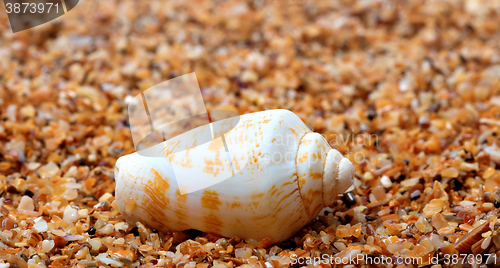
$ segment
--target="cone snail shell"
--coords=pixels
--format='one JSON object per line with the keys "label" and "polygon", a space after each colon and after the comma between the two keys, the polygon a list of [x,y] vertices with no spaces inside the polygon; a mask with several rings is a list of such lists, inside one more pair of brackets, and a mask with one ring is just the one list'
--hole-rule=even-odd
{"label": "cone snail shell", "polygon": [[[214,139],[207,143],[174,154],[170,153],[174,148],[185,145],[185,141],[196,142],[197,135],[205,131],[210,131],[210,126],[199,127],[161,143],[157,149],[166,157],[145,157],[135,153],[120,157],[116,163],[115,172],[116,186],[115,195],[120,212],[131,224],[140,221],[160,231],[195,229],[228,237],[236,236],[246,239],[269,239],[274,243],[286,240],[317,216],[321,209],[332,204],[336,196],[344,192],[353,184],[354,168],[350,161],[330,146],[320,134],[312,132],[295,114],[287,110],[270,110],[260,112],[242,115],[235,127],[224,134],[226,149],[221,138]],[[225,155],[229,147],[229,156]]]}

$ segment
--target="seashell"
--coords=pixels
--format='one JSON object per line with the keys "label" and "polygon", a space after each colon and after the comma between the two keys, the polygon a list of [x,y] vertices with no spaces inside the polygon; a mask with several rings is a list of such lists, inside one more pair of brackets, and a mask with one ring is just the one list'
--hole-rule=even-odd
{"label": "seashell", "polygon": [[351,162],[330,146],[323,136],[313,132],[293,113],[287,110],[270,110],[242,115],[234,126],[221,137],[216,138],[205,144],[194,144],[199,136],[212,129],[214,124],[231,124],[231,118],[198,127],[150,148],[159,152],[166,157],[146,157],[135,153],[120,157],[116,163],[115,170],[116,187],[115,198],[121,214],[131,223],[142,222],[157,230],[172,231],[195,229],[228,237],[236,236],[246,239],[266,239],[274,243],[286,240],[317,216],[323,207],[331,205],[337,195],[343,193],[353,184],[354,168]]}
{"label": "seashell", "polygon": [[489,222],[486,222],[482,224],[473,229],[467,234],[463,237],[457,242],[455,243],[456,249],[457,250],[458,250],[460,254],[472,254],[473,250],[477,252],[480,252],[481,243],[477,244],[477,243],[483,239],[481,235],[482,233],[486,232],[490,229],[489,226]]}

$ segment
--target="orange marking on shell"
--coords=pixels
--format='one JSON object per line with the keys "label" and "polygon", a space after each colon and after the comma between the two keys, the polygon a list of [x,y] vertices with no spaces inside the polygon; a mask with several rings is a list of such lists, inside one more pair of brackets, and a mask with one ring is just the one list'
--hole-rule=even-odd
{"label": "orange marking on shell", "polygon": [[241,208],[241,203],[239,202],[232,202],[231,204],[231,208]]}
{"label": "orange marking on shell", "polygon": [[147,211],[150,216],[152,220],[158,223],[163,226],[163,223],[165,220],[163,211],[169,207],[170,200],[166,197],[165,193],[170,187],[169,183],[167,178],[162,177],[155,169],[150,169],[153,176],[152,180],[147,183],[144,188],[145,195],[149,198],[145,198],[143,207],[147,207]]}
{"label": "orange marking on shell", "polygon": [[193,167],[191,157],[189,155],[190,150],[192,150],[192,148],[188,148],[190,149],[187,149],[185,154],[182,158],[180,164],[183,167],[187,168],[191,168]]}
{"label": "orange marking on shell", "polygon": [[[193,137],[195,137],[191,146],[186,145],[184,149],[192,148],[197,146],[198,144],[197,139],[198,135],[193,135]],[[200,132],[201,134],[201,131]]]}
{"label": "orange marking on shell", "polygon": [[309,177],[311,177],[313,179],[321,179],[323,178],[323,174],[321,173],[315,173],[311,172],[310,174],[309,172]]}
{"label": "orange marking on shell", "polygon": [[238,161],[237,160],[235,156],[234,155],[231,161],[231,164],[234,165],[234,169],[236,170],[240,170],[240,166]]}
{"label": "orange marking on shell", "polygon": [[308,139],[304,139],[300,141],[300,144],[303,145],[307,145],[311,144],[312,140]]}
{"label": "orange marking on shell", "polygon": [[271,196],[275,194],[276,194],[276,193],[278,190],[274,184],[268,191],[269,192]]}
{"label": "orange marking on shell", "polygon": [[273,189],[270,191],[271,195],[275,195],[277,193],[278,189]]}
{"label": "orange marking on shell", "polygon": [[[263,215],[255,216],[254,216],[251,218],[252,220],[257,222],[258,221],[264,220],[269,217],[271,216],[267,214],[261,214]],[[271,215],[274,216],[276,215]]]}
{"label": "orange marking on shell", "polygon": [[215,159],[205,158],[204,157],[205,165],[205,166],[203,170],[204,173],[212,174],[215,178],[218,175],[221,170],[224,170],[224,166],[221,159],[220,158],[220,152],[222,151],[217,151],[216,154]]}
{"label": "orange marking on shell", "polygon": [[259,199],[265,194],[261,193],[258,193],[260,194],[254,194],[250,197],[253,199]]}
{"label": "orange marking on shell", "polygon": [[180,189],[177,189],[175,194],[176,198],[177,201],[185,203],[187,200],[187,195],[182,195],[180,191]]}
{"label": "orange marking on shell", "polygon": [[219,210],[219,206],[222,204],[218,197],[218,193],[214,190],[205,190],[203,195],[201,198],[201,203],[202,207],[207,208],[213,210]]}
{"label": "orange marking on shell", "polygon": [[223,223],[215,214],[211,213],[210,214],[203,217],[203,223],[208,229],[212,229],[218,232],[221,230],[224,225],[223,224]]}
{"label": "orange marking on shell", "polygon": [[214,177],[216,177],[220,171],[219,169],[215,169],[214,167],[210,165],[206,165],[203,170],[204,173],[206,173],[214,175]]}
{"label": "orange marking on shell", "polygon": [[311,197],[311,199],[315,198],[318,195],[322,194],[322,191],[318,190],[316,190],[310,189],[307,194],[308,197]]}
{"label": "orange marking on shell", "polygon": [[221,138],[216,138],[209,142],[208,146],[208,150],[215,152],[217,152],[223,150],[224,150],[224,146]]}
{"label": "orange marking on shell", "polygon": [[175,195],[176,199],[175,208],[173,211],[175,215],[176,221],[179,227],[184,228],[188,228],[188,225],[184,222],[188,219],[187,218],[186,212],[189,211],[187,206],[186,204],[188,195],[181,195],[181,193],[179,189],[177,189]]}
{"label": "orange marking on shell", "polygon": [[302,153],[298,158],[297,160],[301,163],[302,163],[306,162],[308,157],[308,153],[306,152],[307,153]]}
{"label": "orange marking on shell", "polygon": [[286,199],[299,190],[298,188],[294,189],[293,191],[286,195],[282,197],[282,199],[277,203],[276,207],[280,207],[278,206]]}
{"label": "orange marking on shell", "polygon": [[174,151],[175,151],[176,148],[179,147],[181,140],[178,140],[175,142],[166,143],[165,152],[165,156],[169,156],[169,158],[172,158],[173,156],[174,155],[170,153]]}

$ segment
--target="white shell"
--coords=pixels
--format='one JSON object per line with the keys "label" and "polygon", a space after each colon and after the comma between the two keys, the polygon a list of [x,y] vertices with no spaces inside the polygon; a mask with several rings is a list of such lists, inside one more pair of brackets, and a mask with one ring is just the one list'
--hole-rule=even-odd
{"label": "white shell", "polygon": [[116,199],[120,212],[132,223],[140,221],[158,230],[175,230],[196,229],[229,237],[236,236],[247,239],[268,239],[272,242],[284,241],[298,231],[315,217],[323,207],[331,205],[335,197],[351,186],[354,174],[354,166],[337,151],[331,148],[327,142],[320,134],[311,132],[298,116],[287,110],[270,110],[241,116],[237,125],[223,136],[230,152],[228,158],[222,139],[218,138],[190,149],[172,154],[172,150],[193,147],[199,134],[211,130],[212,126],[202,126],[166,141],[154,148],[162,152],[165,157],[144,157],[135,153],[119,158],[116,164]]}

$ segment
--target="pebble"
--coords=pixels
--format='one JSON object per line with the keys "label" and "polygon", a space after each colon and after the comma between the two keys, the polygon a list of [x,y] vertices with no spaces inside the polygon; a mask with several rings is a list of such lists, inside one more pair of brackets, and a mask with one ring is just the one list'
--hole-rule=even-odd
{"label": "pebble", "polygon": [[483,179],[487,180],[493,177],[497,172],[495,169],[490,167],[491,168],[486,169],[486,171],[484,171],[482,176],[483,178]]}
{"label": "pebble", "polygon": [[442,210],[445,206],[446,205],[445,202],[439,199],[433,199],[427,204],[425,206],[423,210],[424,214],[426,218],[429,218],[434,214],[441,212]]}
{"label": "pebble", "polygon": [[348,207],[352,207],[351,206],[356,204],[356,195],[351,191],[349,191],[343,195],[343,200],[344,204]]}
{"label": "pebble", "polygon": [[494,204],[490,202],[485,202],[485,204],[484,202],[482,206],[484,206],[482,207],[489,210],[494,209]]}
{"label": "pebble", "polygon": [[100,202],[98,203],[102,203],[109,200],[113,197],[113,195],[109,193],[106,193],[104,194],[100,197],[98,201]]}
{"label": "pebble", "polygon": [[252,256],[252,249],[245,247],[241,248],[239,248],[235,249],[235,256],[238,258],[248,258]]}
{"label": "pebble", "polygon": [[101,241],[97,239],[88,239],[87,242],[91,245],[92,249],[92,250],[97,251],[101,246]]}
{"label": "pebble", "polygon": [[76,199],[78,196],[78,190],[70,188],[67,188],[63,194],[62,195],[63,198],[69,201]]}
{"label": "pebble", "polygon": [[449,168],[442,171],[441,172],[441,176],[444,177],[450,178],[454,178],[458,177],[459,173],[459,171],[455,168]]}
{"label": "pebble", "polygon": [[462,162],[460,165],[460,170],[468,172],[473,171],[478,171],[479,169],[479,164],[477,163],[470,163]]}
{"label": "pebble", "polygon": [[37,169],[41,166],[41,164],[36,162],[31,162],[26,165],[28,169],[33,171]]}
{"label": "pebble", "polygon": [[99,258],[99,260],[104,264],[108,265],[120,267],[124,266],[123,265],[122,263],[110,258],[104,257]]}
{"label": "pebble", "polygon": [[134,261],[135,259],[135,255],[133,251],[120,249],[121,248],[116,248],[111,251],[111,254],[117,256],[121,258],[127,259],[131,261]]}
{"label": "pebble", "polygon": [[114,226],[115,231],[124,231],[128,229],[128,224],[125,222],[118,222],[120,223],[116,223]]}
{"label": "pebble", "polygon": [[34,229],[41,233],[46,232],[48,228],[47,222],[41,217],[38,218],[34,220],[35,224],[33,226]]}
{"label": "pebble", "polygon": [[68,234],[64,231],[60,229],[49,229],[49,233],[50,232],[55,235],[58,236],[64,236]]}
{"label": "pebble", "polygon": [[[67,178],[74,177],[76,175],[77,171],[77,167],[75,166],[71,166],[67,172],[65,174],[64,172],[63,178]],[[69,187],[67,186],[66,186],[67,188]],[[70,186],[69,188],[71,188]]]}
{"label": "pebble", "polygon": [[[65,184],[66,189],[78,189],[78,190],[82,188],[83,185],[79,183],[74,182],[70,182]],[[67,174],[66,172],[65,176]]]}
{"label": "pebble", "polygon": [[83,240],[85,237],[81,235],[67,235],[63,238],[67,241],[76,241]]}
{"label": "pebble", "polygon": [[89,254],[89,250],[88,247],[84,246],[75,254],[75,258],[78,259],[82,259],[86,258],[87,254]]}
{"label": "pebble", "polygon": [[481,243],[481,248],[483,249],[487,249],[489,246],[492,240],[492,238],[493,237],[489,236]]}
{"label": "pebble", "polygon": [[59,173],[60,169],[55,163],[51,161],[52,162],[48,162],[45,166],[41,167],[38,171],[41,177],[45,179],[48,178],[54,177],[55,176]]}
{"label": "pebble", "polygon": [[422,217],[421,215],[415,224],[415,226],[421,233],[425,233],[429,232],[433,230],[432,226],[426,221],[424,217]]}
{"label": "pebble", "polygon": [[95,223],[94,225],[95,229],[99,229],[103,228],[106,224],[107,223],[102,220],[98,219]]}
{"label": "pebble", "polygon": [[98,159],[97,158],[96,154],[90,154],[88,157],[88,161],[90,162],[94,162]]}
{"label": "pebble", "polygon": [[374,177],[373,173],[370,172],[370,171],[366,171],[368,172],[365,172],[363,176],[363,180],[368,181],[372,180]]}
{"label": "pebble", "polygon": [[80,209],[78,212],[79,218],[86,218],[88,216],[89,210],[87,209]]}
{"label": "pebble", "polygon": [[124,244],[125,241],[124,238],[119,238],[114,241],[113,242],[114,245],[120,245]]}
{"label": "pebble", "polygon": [[71,223],[76,222],[74,221],[78,220],[79,215],[78,214],[78,210],[70,205],[68,205],[64,210],[63,217],[63,221]]}
{"label": "pebble", "polygon": [[139,245],[139,250],[144,252],[148,252],[154,249],[153,248],[151,245],[141,245],[140,247]]}
{"label": "pebble", "polygon": [[96,231],[96,228],[93,226],[92,226],[88,229],[87,233],[90,235],[95,235]]}
{"label": "pebble", "polygon": [[384,175],[383,177],[382,175],[381,181],[382,185],[386,188],[390,188],[392,186],[392,182],[390,178],[388,176]]}
{"label": "pebble", "polygon": [[18,208],[18,210],[22,210],[21,209],[29,211],[34,211],[35,206],[34,205],[33,199],[28,196],[23,196],[20,201]]}
{"label": "pebble", "polygon": [[53,249],[55,244],[54,241],[54,240],[44,240],[42,243],[42,251],[46,253]]}
{"label": "pebble", "polygon": [[401,186],[406,187],[411,187],[415,185],[419,182],[419,178],[409,178],[411,179],[407,179],[401,182]]}
{"label": "pebble", "polygon": [[21,118],[32,118],[36,115],[36,111],[35,109],[32,105],[28,105],[21,108],[20,111]]}
{"label": "pebble", "polygon": [[103,227],[104,228],[99,229],[99,233],[105,235],[111,234],[114,230],[114,225],[112,224],[108,224]]}
{"label": "pebble", "polygon": [[59,247],[61,248],[65,246],[68,242],[63,236],[55,236],[54,238],[55,246]]}
{"label": "pebble", "polygon": [[346,250],[347,248],[345,244],[341,242],[335,242],[334,245],[334,247],[338,249],[340,251]]}
{"label": "pebble", "polygon": [[414,201],[420,198],[421,192],[420,190],[417,190],[413,191],[410,195],[410,200],[413,201]]}
{"label": "pebble", "polygon": [[372,189],[371,194],[373,195],[374,199],[374,200],[370,202],[381,201],[382,201],[386,200],[387,196],[387,195],[383,187],[379,185],[377,186],[376,186]]}

